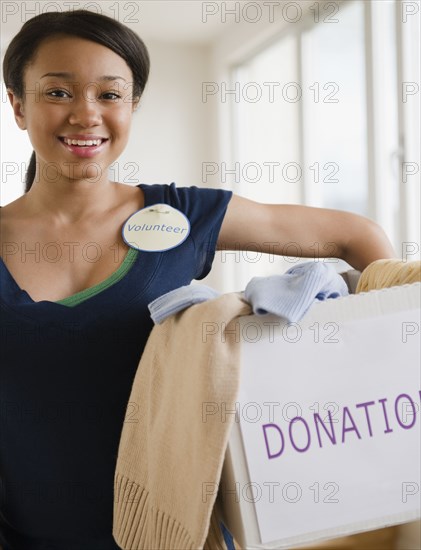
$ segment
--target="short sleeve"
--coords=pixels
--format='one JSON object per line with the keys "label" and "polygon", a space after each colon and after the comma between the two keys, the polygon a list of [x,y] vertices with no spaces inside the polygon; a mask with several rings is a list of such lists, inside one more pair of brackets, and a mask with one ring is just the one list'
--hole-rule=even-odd
{"label": "short sleeve", "polygon": [[196,186],[186,187],[176,187],[175,182],[168,186],[169,200],[170,204],[184,213],[188,218],[190,222],[191,230],[190,236],[194,245],[196,269],[194,279],[203,279],[209,272],[211,268],[215,254],[218,237],[228,204],[232,196],[232,191],[222,189],[204,188],[200,188]]}

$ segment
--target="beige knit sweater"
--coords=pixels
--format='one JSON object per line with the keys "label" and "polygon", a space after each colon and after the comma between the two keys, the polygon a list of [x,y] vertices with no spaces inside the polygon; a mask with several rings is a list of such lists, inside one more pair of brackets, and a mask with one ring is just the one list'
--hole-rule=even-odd
{"label": "beige knit sweater", "polygon": [[[251,306],[237,293],[231,293],[191,307],[171,317],[153,328],[142,356],[133,384],[121,436],[115,473],[113,535],[118,545],[125,550],[191,550],[206,547],[214,549],[224,547],[217,522],[212,520],[213,528],[209,534],[213,541],[207,538],[228,439],[234,415],[221,415],[221,405],[228,410],[234,409],[239,387],[240,361],[240,341],[238,316],[251,314]],[[215,488],[214,493],[207,497],[209,488]]]}
{"label": "beige knit sweater", "polygon": [[362,273],[357,286],[356,293],[385,288],[418,282],[421,282],[421,261],[404,262],[396,259],[381,259],[373,262],[366,267]]}

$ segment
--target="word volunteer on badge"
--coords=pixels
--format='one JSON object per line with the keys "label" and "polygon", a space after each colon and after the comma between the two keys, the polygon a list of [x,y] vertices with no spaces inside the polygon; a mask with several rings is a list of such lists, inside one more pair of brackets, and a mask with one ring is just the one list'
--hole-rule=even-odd
{"label": "word volunteer on badge", "polygon": [[124,224],[122,230],[122,236],[127,245],[131,247],[142,251],[151,252],[165,251],[177,247],[185,241],[190,232],[190,223],[187,217],[183,213],[167,204],[163,203],[158,203],[139,210],[130,216]]}

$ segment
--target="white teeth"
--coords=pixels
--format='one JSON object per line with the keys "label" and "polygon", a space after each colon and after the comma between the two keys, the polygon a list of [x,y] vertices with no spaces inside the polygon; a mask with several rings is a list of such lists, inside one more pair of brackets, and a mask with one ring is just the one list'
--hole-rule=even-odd
{"label": "white teeth", "polygon": [[97,146],[101,144],[102,143],[102,139],[90,140],[78,140],[66,138],[63,138],[63,139],[65,143],[70,145],[87,146]]}

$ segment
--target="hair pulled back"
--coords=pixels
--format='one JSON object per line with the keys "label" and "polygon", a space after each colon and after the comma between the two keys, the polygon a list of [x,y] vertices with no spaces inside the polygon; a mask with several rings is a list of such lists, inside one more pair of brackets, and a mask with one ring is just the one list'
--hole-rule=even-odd
{"label": "hair pulled back", "polygon": [[[133,78],[133,97],[137,99],[141,96],[148,80],[150,65],[150,61],[148,51],[144,43],[136,33],[126,26],[110,17],[86,10],[76,10],[64,12],[47,12],[36,16],[27,21],[8,46],[3,63],[3,76],[6,87],[12,90],[17,97],[24,99],[25,90],[24,81],[24,71],[34,58],[39,47],[44,40],[54,35],[65,34],[93,41],[108,48],[124,59],[132,72]],[[25,193],[29,190],[35,178],[36,164],[35,152],[33,151],[26,175],[25,184]]]}

